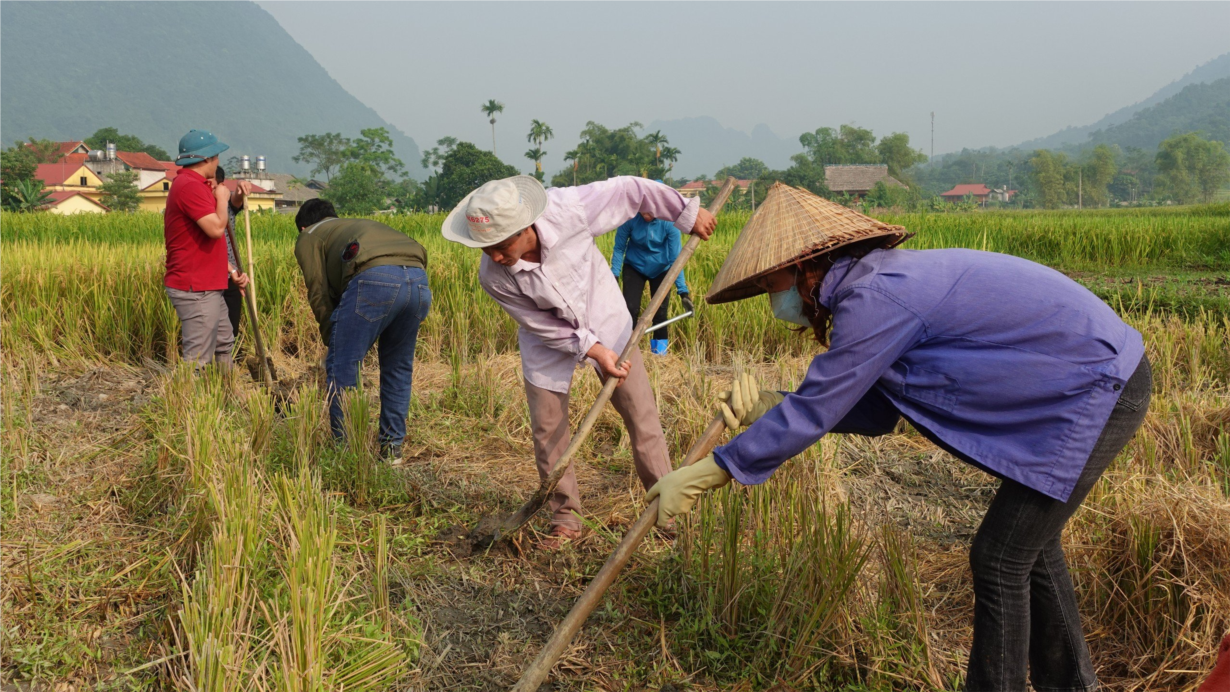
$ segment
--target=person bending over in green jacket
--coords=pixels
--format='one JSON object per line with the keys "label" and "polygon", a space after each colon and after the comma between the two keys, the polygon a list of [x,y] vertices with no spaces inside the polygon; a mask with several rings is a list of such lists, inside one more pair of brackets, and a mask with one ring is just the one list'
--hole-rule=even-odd
{"label": "person bending over in green jacket", "polygon": [[419,326],[430,310],[432,295],[428,285],[426,250],[417,241],[386,225],[369,219],[340,219],[331,203],[320,199],[306,201],[295,217],[300,232],[294,251],[305,280],[309,303],[319,325],[322,339],[328,350],[325,362],[331,427],[335,438],[343,437],[341,389],[357,387],[361,363],[373,345],[378,345],[381,407],[379,433],[382,457],[392,465],[400,464],[411,392],[414,356]]}

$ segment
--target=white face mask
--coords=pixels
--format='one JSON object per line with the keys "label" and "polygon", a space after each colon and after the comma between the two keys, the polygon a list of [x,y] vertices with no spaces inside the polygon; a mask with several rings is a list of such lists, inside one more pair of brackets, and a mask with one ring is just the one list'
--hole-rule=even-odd
{"label": "white face mask", "polygon": [[792,286],[790,289],[769,294],[773,313],[776,318],[805,327],[812,327],[811,322],[804,316],[802,300],[796,286]]}

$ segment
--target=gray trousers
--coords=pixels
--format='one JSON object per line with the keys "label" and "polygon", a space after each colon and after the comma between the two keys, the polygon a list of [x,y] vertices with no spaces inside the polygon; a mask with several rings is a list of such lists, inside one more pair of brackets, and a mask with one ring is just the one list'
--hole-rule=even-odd
{"label": "gray trousers", "polygon": [[[630,372],[624,383],[614,390],[611,402],[623,419],[629,434],[635,467],[643,486],[647,489],[672,470],[668,450],[653,391],[639,350],[635,350],[631,358]],[[570,395],[536,387],[525,381],[537,467],[541,480],[547,477],[570,442],[568,407]],[[549,501],[553,524],[573,529],[582,528],[578,516],[581,510],[578,485],[572,467],[564,475]]]}
{"label": "gray trousers", "polygon": [[202,367],[216,361],[224,369],[231,368],[234,333],[222,291],[186,291],[165,287],[166,292],[181,322],[182,359]]}

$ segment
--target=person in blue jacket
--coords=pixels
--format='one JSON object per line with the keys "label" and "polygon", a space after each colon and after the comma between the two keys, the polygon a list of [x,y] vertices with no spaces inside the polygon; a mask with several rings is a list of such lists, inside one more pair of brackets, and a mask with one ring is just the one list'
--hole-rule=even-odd
{"label": "person in blue jacket", "polygon": [[[703,492],[730,483],[761,484],[783,464],[831,432],[875,436],[891,433],[901,419],[949,454],[1002,480],[972,541],[970,556],[974,595],[973,637],[964,689],[974,692],[1040,690],[1095,690],[1097,683],[1061,541],[1062,530],[1108,466],[1133,437],[1149,407],[1153,379],[1142,336],[1094,294],[1056,270],[1010,255],[964,249],[890,250],[910,234],[861,215],[861,230],[852,231],[851,211],[844,214],[841,240],[819,233],[764,261],[726,260],[726,266],[745,267],[724,280],[721,270],[707,299],[715,304],[768,292],[774,317],[810,329],[826,350],[815,357],[796,392],[761,391],[750,376],[739,376],[719,407],[728,425],[750,427],[703,460],[665,475],[646,496],[659,499],[659,523],[689,511]],[[763,241],[802,236],[803,232],[739,238],[747,252],[771,253],[786,244]]]}
{"label": "person in blue jacket", "polygon": [[[642,212],[618,227],[611,262],[613,273],[618,280],[622,276],[622,292],[634,322],[640,318],[642,295],[648,281],[651,296],[657,291],[665,275],[681,250],[681,234],[671,221],[656,219],[651,213]],[[664,355],[668,347],[668,327],[661,327],[653,332],[650,343],[652,354]],[[693,311],[694,307],[682,270],[674,283],[685,311]],[[662,303],[654,317],[654,323],[660,323],[668,318],[669,299]]]}

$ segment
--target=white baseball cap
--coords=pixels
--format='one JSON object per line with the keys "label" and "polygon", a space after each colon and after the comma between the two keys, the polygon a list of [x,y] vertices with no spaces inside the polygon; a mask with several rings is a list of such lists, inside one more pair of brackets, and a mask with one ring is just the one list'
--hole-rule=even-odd
{"label": "white baseball cap", "polygon": [[499,243],[533,224],[544,213],[547,203],[547,195],[541,183],[534,176],[520,175],[486,183],[466,196],[447,216],[442,227],[442,234],[445,239],[476,248],[488,247]]}

